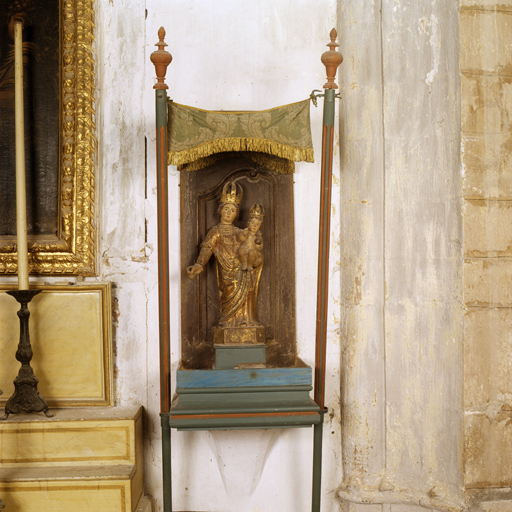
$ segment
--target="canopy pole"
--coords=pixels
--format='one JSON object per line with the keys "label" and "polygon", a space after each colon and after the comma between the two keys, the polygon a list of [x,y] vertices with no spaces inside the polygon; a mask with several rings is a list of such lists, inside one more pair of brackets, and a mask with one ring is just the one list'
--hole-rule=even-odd
{"label": "canopy pole", "polygon": [[162,26],[158,31],[159,40],[155,45],[159,49],[152,53],[150,58],[155,67],[158,82],[154,85],[156,101],[156,140],[157,162],[157,205],[158,227],[158,270],[159,292],[159,333],[160,355],[160,384],[162,443],[164,512],[172,512],[171,450],[171,432],[169,422],[169,417],[171,398],[170,390],[171,374],[170,346],[169,291],[169,237],[168,214],[167,138],[167,92],[168,86],[164,83],[168,65],[172,62],[172,55],[164,49],[168,45],[164,42],[165,30]]}
{"label": "canopy pole", "polygon": [[[323,87],[325,89],[324,98],[322,148],[320,206],[317,299],[315,376],[314,399],[320,408],[322,419],[325,412],[326,341],[327,325],[328,297],[329,259],[331,202],[335,104],[335,98],[340,96],[334,91],[339,87],[334,82],[337,70],[343,59],[342,55],[334,49],[339,46],[336,42],[337,33],[334,27],[330,33],[331,41],[326,45],[331,49],[322,54],[321,61],[326,66],[327,80]],[[320,512],[323,421],[314,427],[313,472],[312,512]]]}

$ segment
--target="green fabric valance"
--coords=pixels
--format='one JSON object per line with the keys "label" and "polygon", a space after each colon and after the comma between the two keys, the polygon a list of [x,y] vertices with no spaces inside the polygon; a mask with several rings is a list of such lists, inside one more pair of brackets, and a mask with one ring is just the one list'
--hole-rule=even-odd
{"label": "green fabric valance", "polygon": [[310,99],[268,110],[250,112],[208,111],[182,105],[169,101],[168,116],[168,163],[192,169],[192,167],[184,165],[197,160],[207,158],[217,153],[245,151],[267,153],[291,161],[314,162],[310,125],[309,103]]}

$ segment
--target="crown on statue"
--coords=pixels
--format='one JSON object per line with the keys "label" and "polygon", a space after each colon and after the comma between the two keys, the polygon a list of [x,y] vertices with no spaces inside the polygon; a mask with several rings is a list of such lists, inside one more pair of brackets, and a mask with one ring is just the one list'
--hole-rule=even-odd
{"label": "crown on statue", "polygon": [[221,199],[221,203],[227,203],[236,205],[240,205],[242,198],[243,194],[242,187],[234,182],[229,182],[224,185],[222,192]]}
{"label": "crown on statue", "polygon": [[255,204],[250,208],[249,213],[249,218],[255,218],[262,219],[264,216],[264,210],[261,204]]}

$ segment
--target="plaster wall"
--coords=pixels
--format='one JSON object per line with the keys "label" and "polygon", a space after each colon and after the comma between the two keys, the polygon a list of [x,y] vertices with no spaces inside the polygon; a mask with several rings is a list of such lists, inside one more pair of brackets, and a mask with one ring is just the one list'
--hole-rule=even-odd
{"label": "plaster wall", "polygon": [[[304,99],[325,82],[325,69],[320,60],[332,27],[336,25],[336,1],[257,0],[252,2],[161,0],[97,0],[96,9],[97,84],[98,88],[97,119],[99,187],[100,279],[115,283],[115,324],[116,404],[142,404],[146,409],[145,440],[145,492],[154,497],[158,511],[162,505],[159,381],[155,152],[154,121],[154,69],[149,59],[161,25],[167,30],[166,41],[174,58],[167,74],[169,96],[179,102],[207,109],[260,110]],[[173,510],[247,512],[293,510],[298,512],[310,510],[312,463],[312,429],[217,432],[172,432]],[[314,363],[318,217],[322,107],[311,109],[316,164],[298,164],[295,173],[297,326],[299,356],[310,365]],[[338,147],[336,143],[332,228],[327,405],[329,409],[324,436],[323,511],[335,511],[341,508],[334,493],[341,480],[339,386],[340,335],[339,282],[340,191]],[[179,265],[179,174],[173,166],[169,168],[170,263],[173,373],[177,367],[180,355],[180,280],[184,277]]]}

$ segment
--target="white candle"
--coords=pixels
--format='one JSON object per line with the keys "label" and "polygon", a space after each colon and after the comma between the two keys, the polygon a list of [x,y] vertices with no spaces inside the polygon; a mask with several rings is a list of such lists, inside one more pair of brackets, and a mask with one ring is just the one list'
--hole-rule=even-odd
{"label": "white candle", "polygon": [[15,138],[16,160],[16,201],[17,223],[17,247],[18,269],[18,290],[29,290],[28,263],[26,197],[25,160],[24,129],[23,75],[23,58],[22,35],[23,21],[17,18],[14,22],[15,62]]}

